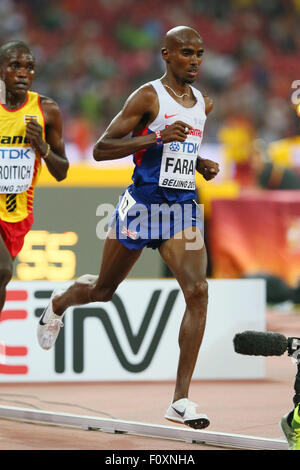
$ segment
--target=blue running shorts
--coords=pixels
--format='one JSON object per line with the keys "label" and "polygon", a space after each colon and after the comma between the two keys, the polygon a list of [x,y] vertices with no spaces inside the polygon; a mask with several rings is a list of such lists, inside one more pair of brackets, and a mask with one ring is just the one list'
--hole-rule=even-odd
{"label": "blue running shorts", "polygon": [[186,228],[192,226],[197,226],[203,234],[203,219],[201,209],[194,199],[173,203],[168,202],[156,203],[145,202],[138,198],[134,191],[133,185],[130,185],[125,191],[120,198],[119,202],[114,212],[110,225],[114,227],[116,231],[116,237],[123,245],[130,249],[134,249],[138,250],[147,247],[154,249],[158,248],[163,242],[182,232]]}

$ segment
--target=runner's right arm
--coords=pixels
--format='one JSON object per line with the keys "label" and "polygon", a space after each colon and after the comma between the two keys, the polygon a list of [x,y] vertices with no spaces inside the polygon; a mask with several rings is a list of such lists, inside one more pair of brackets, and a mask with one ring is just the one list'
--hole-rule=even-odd
{"label": "runner's right arm", "polygon": [[[132,154],[138,151],[152,146],[156,144],[156,138],[155,133],[148,134],[143,136],[138,136],[131,138],[126,136],[132,133],[137,133],[143,130],[149,123],[153,122],[158,113],[159,109],[157,94],[151,85],[145,85],[132,94],[128,99],[120,112],[112,121],[102,136],[99,138],[94,147],[93,156],[96,161],[101,161],[118,159]],[[191,126],[180,121],[177,122],[160,132],[164,143],[175,141],[185,141],[187,135],[184,128],[188,127],[191,130]]]}

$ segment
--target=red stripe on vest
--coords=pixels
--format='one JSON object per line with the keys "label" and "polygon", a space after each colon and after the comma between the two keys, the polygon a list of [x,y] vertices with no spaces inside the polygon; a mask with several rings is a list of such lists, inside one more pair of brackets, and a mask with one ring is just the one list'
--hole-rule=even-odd
{"label": "red stripe on vest", "polygon": [[[143,149],[134,153],[135,160],[137,165],[140,166],[140,165],[142,161],[143,156],[146,150],[147,149]],[[146,135],[148,134],[148,127],[145,127],[141,132],[134,135],[134,137]]]}

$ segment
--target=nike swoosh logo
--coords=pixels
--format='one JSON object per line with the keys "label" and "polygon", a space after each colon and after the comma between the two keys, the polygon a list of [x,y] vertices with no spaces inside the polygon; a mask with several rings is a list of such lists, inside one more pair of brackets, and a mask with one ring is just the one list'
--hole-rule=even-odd
{"label": "nike swoosh logo", "polygon": [[176,116],[176,114],[169,115],[165,114],[165,118],[168,119],[172,117]]}
{"label": "nike swoosh logo", "polygon": [[186,409],[185,409],[183,410],[185,411],[181,412],[174,407],[172,405],[172,409],[182,417],[184,416]]}
{"label": "nike swoosh logo", "polygon": [[43,319],[46,312],[46,309],[45,309],[41,317],[40,316],[39,324],[42,326],[44,326],[46,323],[43,322]]}

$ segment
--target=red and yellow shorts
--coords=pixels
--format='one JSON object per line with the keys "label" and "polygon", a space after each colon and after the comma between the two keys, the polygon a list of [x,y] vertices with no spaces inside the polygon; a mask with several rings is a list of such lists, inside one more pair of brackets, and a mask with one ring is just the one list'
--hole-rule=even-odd
{"label": "red and yellow shorts", "polygon": [[4,221],[0,219],[0,235],[3,239],[6,246],[12,258],[15,258],[22,248],[23,247],[25,235],[28,233],[32,226],[33,222],[33,214],[31,213],[28,217],[19,222],[12,223]]}

